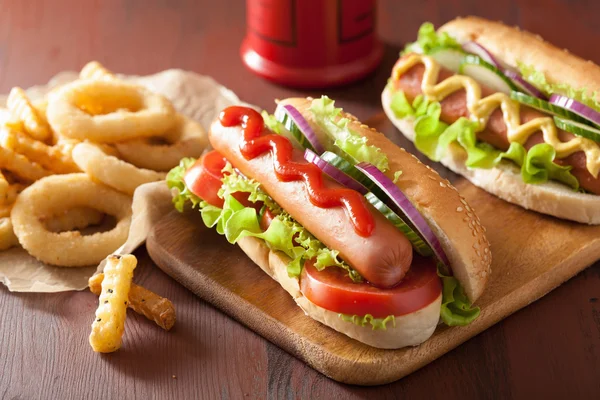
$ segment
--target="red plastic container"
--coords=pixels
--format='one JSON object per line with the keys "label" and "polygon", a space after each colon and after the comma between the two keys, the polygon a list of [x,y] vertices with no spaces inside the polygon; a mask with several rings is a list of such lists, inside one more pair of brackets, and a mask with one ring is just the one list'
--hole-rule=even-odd
{"label": "red plastic container", "polygon": [[375,69],[380,62],[383,54],[383,47],[376,34],[376,0],[247,0],[247,33],[240,50],[243,61],[248,68],[262,77],[284,85],[307,88],[327,87],[340,85],[360,79]]}

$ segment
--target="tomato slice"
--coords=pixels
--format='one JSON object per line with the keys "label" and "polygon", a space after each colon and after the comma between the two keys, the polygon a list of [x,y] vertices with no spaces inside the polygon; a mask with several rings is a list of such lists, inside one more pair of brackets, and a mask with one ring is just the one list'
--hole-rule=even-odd
{"label": "tomato slice", "polygon": [[[224,175],[222,171],[225,166],[227,161],[225,157],[216,151],[211,151],[195,162],[186,172],[184,177],[184,181],[189,190],[196,195],[210,204],[219,207],[223,207],[224,200],[217,195],[222,185],[222,179]],[[255,208],[258,213],[262,207],[262,202],[252,202],[248,200],[249,193],[241,192],[232,193],[233,197],[246,207],[250,207]]]}
{"label": "tomato slice", "polygon": [[276,215],[267,207],[266,206],[263,212],[263,213],[259,222],[262,230],[265,231],[268,229]]}
{"label": "tomato slice", "polygon": [[248,199],[250,193],[244,192],[235,192],[231,194],[231,195],[245,207],[250,207],[255,209],[258,216],[263,206],[263,202],[253,202]]}
{"label": "tomato slice", "polygon": [[369,314],[376,318],[383,318],[389,315],[399,316],[411,313],[431,304],[440,294],[442,290],[441,280],[438,276],[435,261],[430,258],[421,257],[415,254],[410,269],[402,281],[396,286],[390,289],[383,289],[377,288],[367,283],[354,283],[345,270],[335,267],[329,267],[319,272],[312,261],[305,264],[301,277],[301,291],[313,303],[328,310],[339,313],[362,316]]}
{"label": "tomato slice", "polygon": [[224,200],[218,197],[218,192],[222,185],[222,180],[223,174],[222,170],[225,166],[227,161],[223,155],[216,151],[211,151],[195,162],[186,172],[184,177],[184,181],[188,189],[193,193],[213,206],[223,207]]}

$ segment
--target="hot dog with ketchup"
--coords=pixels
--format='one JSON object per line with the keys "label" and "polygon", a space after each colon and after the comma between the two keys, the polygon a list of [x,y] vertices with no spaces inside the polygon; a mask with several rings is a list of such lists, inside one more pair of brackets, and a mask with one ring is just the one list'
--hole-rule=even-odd
{"label": "hot dog with ketchup", "polygon": [[[251,108],[235,106],[224,109],[210,128],[210,141],[214,149],[197,161],[186,159],[169,173],[167,180],[175,194],[174,201],[179,210],[187,204],[200,208],[204,223],[241,247],[249,257],[287,290],[307,315],[361,342],[380,348],[398,348],[421,343],[432,335],[440,319],[450,325],[463,325],[471,322],[480,311],[471,304],[481,295],[490,272],[491,254],[482,228],[472,209],[450,184],[386,138],[335,107],[332,100],[323,97],[319,99],[289,99],[279,102],[275,115],[261,114]],[[445,285],[447,296],[441,295]]]}
{"label": "hot dog with ketchup", "polygon": [[430,158],[465,176],[476,185],[508,201],[536,211],[562,218],[590,224],[600,224],[600,105],[593,96],[600,87],[600,67],[554,47],[537,36],[494,22],[475,17],[452,20],[435,32],[431,24],[424,24],[415,43],[409,44],[394,67],[390,81],[382,95],[383,106],[390,120]]}

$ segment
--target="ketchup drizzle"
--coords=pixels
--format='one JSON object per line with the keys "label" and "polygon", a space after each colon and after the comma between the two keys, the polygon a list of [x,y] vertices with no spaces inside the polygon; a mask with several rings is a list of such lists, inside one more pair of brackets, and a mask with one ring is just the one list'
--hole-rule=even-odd
{"label": "ketchup drizzle", "polygon": [[219,117],[221,124],[226,127],[242,126],[242,139],[240,143],[240,151],[243,157],[250,160],[267,152],[272,151],[274,169],[279,180],[285,182],[303,180],[309,196],[311,203],[320,208],[330,208],[343,206],[356,231],[360,236],[367,237],[371,235],[375,227],[375,221],[361,194],[353,190],[344,188],[332,189],[324,187],[322,172],[317,166],[311,163],[300,163],[291,161],[293,147],[289,139],[277,134],[270,134],[262,135],[264,124],[262,116],[255,110],[247,107],[231,106],[222,111]]}

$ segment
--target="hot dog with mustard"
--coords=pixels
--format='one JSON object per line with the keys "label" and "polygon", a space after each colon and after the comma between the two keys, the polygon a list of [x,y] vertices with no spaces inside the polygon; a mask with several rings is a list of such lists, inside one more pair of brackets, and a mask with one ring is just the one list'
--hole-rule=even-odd
{"label": "hot dog with mustard", "polygon": [[594,95],[600,87],[600,67],[548,44],[539,37],[502,24],[475,17],[454,19],[436,32],[431,24],[424,24],[415,43],[409,44],[394,67],[391,78],[382,95],[383,106],[389,118],[426,155],[468,178],[471,182],[506,200],[530,209],[562,218],[590,224],[600,224],[600,105]]}

